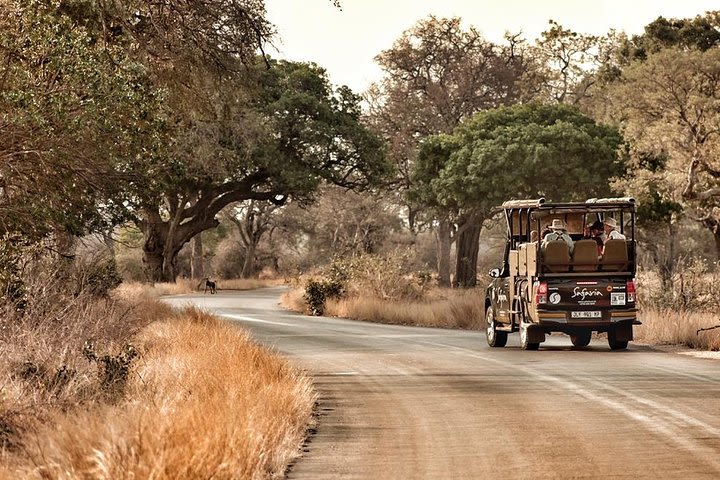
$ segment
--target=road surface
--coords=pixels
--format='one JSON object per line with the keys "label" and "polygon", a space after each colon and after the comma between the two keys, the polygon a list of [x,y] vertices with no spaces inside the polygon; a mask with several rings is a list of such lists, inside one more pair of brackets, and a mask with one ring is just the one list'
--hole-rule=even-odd
{"label": "road surface", "polygon": [[538,352],[521,351],[516,335],[511,335],[507,348],[491,350],[485,342],[484,333],[383,325],[338,319],[303,316],[281,310],[276,304],[282,289],[274,288],[244,292],[178,297],[168,300],[177,305],[189,302],[216,312],[250,330],[259,341],[274,347],[313,375],[319,395],[319,425],[304,454],[288,474],[290,479],[452,479],[589,478],[668,479],[720,478],[720,361],[659,352],[632,344],[627,351],[610,352],[605,340],[594,340],[587,349],[571,349],[569,337],[553,334]]}

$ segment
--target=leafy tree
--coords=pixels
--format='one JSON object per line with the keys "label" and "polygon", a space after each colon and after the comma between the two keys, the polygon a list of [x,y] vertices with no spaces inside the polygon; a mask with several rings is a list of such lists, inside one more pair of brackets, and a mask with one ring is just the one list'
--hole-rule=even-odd
{"label": "leafy tree", "polygon": [[331,89],[324,72],[316,66],[273,61],[256,55],[272,34],[262,0],[211,0],[199,2],[180,0],[129,0],[121,2],[96,2],[88,0],[67,0],[60,5],[80,24],[86,25],[100,37],[121,45],[138,44],[139,56],[152,70],[155,83],[167,91],[167,104],[172,113],[170,125],[172,136],[162,158],[145,160],[147,186],[136,198],[141,207],[135,210],[136,222],[144,233],[144,263],[150,279],[171,281],[175,276],[175,260],[180,249],[195,235],[218,224],[215,215],[229,204],[246,200],[268,200],[281,203],[290,195],[301,195],[310,191],[323,179],[348,186],[360,186],[385,169],[378,140],[359,125],[359,99],[346,88]]}
{"label": "leafy tree", "polygon": [[58,12],[50,2],[6,0],[0,4],[0,233],[17,232],[30,239],[40,239],[52,232],[69,232],[77,235],[100,229],[126,218],[124,201],[134,186],[134,160],[139,156],[151,157],[162,140],[162,95],[151,86],[147,69],[133,58],[132,46],[122,48],[97,40],[86,28],[76,26],[69,17]]}
{"label": "leafy tree", "polygon": [[[397,168],[398,176],[395,183],[399,188],[399,202],[404,203],[403,193],[411,187],[411,174],[419,143],[429,135],[451,132],[463,120],[482,110],[512,103],[518,99],[519,91],[514,84],[527,67],[516,37],[509,38],[508,45],[500,46],[486,40],[474,27],[463,28],[460,18],[438,18],[430,16],[407,31],[393,44],[392,48],[379,54],[376,59],[385,73],[385,78],[368,93],[371,105],[368,117],[373,127],[388,142],[389,156]],[[448,247],[440,250],[439,265],[441,283],[449,283],[449,252],[451,212],[439,212],[441,244]],[[417,212],[421,205],[410,203],[405,205],[411,230],[415,230]]]}
{"label": "leafy tree", "polygon": [[[482,225],[482,221],[490,217],[494,207],[509,199],[546,197],[554,201],[582,200],[594,196],[606,196],[609,192],[609,179],[623,173],[623,164],[618,154],[623,139],[616,129],[595,122],[572,107],[561,105],[528,104],[490,110],[479,113],[456,129],[453,134],[432,137],[422,146],[415,178],[417,195],[430,195],[430,200],[458,210],[478,220],[471,225]],[[455,283],[459,286],[474,286],[476,281],[476,263],[480,226],[470,230],[467,252],[465,256],[458,255]],[[437,175],[426,175],[437,170]]]}
{"label": "leafy tree", "polygon": [[637,60],[645,60],[652,54],[666,48],[677,48],[681,50],[695,49],[704,51],[720,45],[720,11],[711,11],[693,18],[677,19],[667,19],[661,16],[644,27],[644,33],[633,37],[625,42],[621,51],[623,57],[629,62]]}
{"label": "leafy tree", "polygon": [[256,83],[251,91],[231,82],[214,95],[215,109],[205,111],[205,116],[193,119],[178,139],[171,170],[166,170],[164,183],[168,186],[162,196],[165,208],[159,209],[152,204],[147,205],[140,225],[145,235],[145,260],[153,278],[174,279],[174,258],[184,244],[201,231],[218,226],[216,214],[232,203],[248,200],[262,200],[283,203],[288,196],[303,196],[315,189],[322,180],[347,187],[361,188],[387,172],[379,140],[360,124],[359,98],[345,87],[334,90],[329,84],[325,72],[314,65],[272,61],[269,68],[258,67]]}
{"label": "leafy tree", "polygon": [[[642,62],[635,62],[625,69],[619,83],[613,87],[612,94],[615,100],[615,115],[623,121],[628,137],[634,144],[634,176],[623,187],[633,192],[654,191],[661,195],[662,205],[682,204],[685,213],[690,215],[713,233],[719,258],[720,250],[720,165],[718,158],[720,143],[720,50],[712,48],[705,51],[668,48],[650,55]],[[662,166],[646,160],[662,158]]]}

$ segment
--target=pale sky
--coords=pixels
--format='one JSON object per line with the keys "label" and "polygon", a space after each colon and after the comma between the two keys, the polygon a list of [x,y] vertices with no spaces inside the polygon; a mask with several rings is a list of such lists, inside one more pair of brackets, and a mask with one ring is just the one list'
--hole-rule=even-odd
{"label": "pale sky", "polygon": [[269,18],[276,26],[280,36],[275,40],[280,53],[270,52],[273,56],[298,61],[313,61],[327,70],[333,83],[349,85],[356,93],[362,93],[370,83],[383,77],[373,58],[383,50],[389,48],[400,35],[419,20],[433,14],[439,17],[460,16],[466,26],[473,25],[489,40],[500,42],[505,31],[517,32],[522,31],[528,39],[534,39],[547,27],[549,18],[555,20],[565,27],[582,33],[605,34],[611,27],[632,34],[641,33],[644,26],[659,16],[679,18],[693,17],[709,10],[720,10],[720,0],[430,0],[341,0],[342,10],[335,8],[330,0],[265,0]]}

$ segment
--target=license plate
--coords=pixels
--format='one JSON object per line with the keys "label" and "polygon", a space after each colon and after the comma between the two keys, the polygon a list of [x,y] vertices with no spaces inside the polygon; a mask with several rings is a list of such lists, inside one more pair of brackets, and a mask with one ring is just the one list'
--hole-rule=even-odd
{"label": "license plate", "polygon": [[602,316],[601,312],[599,311],[574,311],[572,312],[571,313],[571,318],[601,318]]}

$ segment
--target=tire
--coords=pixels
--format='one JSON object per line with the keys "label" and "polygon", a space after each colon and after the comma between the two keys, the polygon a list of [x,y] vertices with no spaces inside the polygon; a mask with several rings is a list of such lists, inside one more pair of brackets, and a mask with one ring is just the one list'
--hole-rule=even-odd
{"label": "tire", "polygon": [[585,347],[589,345],[591,338],[592,331],[588,330],[584,331],[579,331],[574,334],[570,335],[571,343],[572,341],[573,346],[578,347]]}
{"label": "tire", "polygon": [[528,331],[531,326],[526,323],[521,323],[520,328],[520,332],[521,348],[524,350],[538,350],[540,343],[533,343],[529,342],[529,336]]}
{"label": "tire", "polygon": [[507,342],[507,332],[497,331],[494,316],[494,312],[491,306],[487,308],[485,317],[486,331],[486,337],[488,345],[492,347],[500,348],[505,346]]}
{"label": "tire", "polygon": [[628,344],[628,340],[618,340],[616,334],[615,330],[610,330],[607,332],[608,342],[609,346],[611,350],[623,350],[627,348]]}

